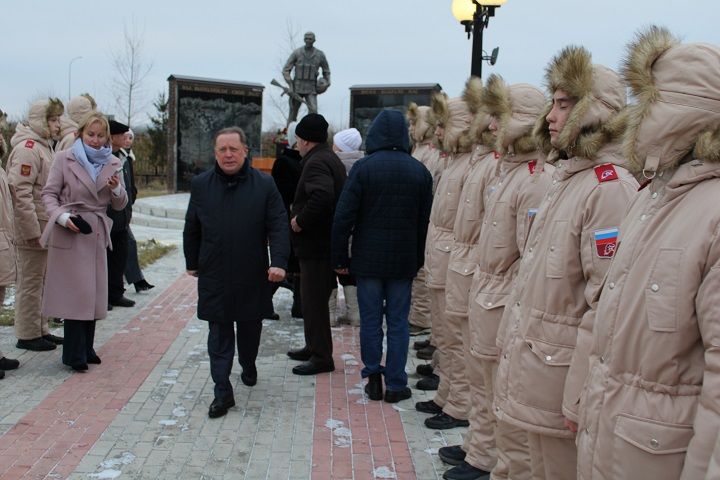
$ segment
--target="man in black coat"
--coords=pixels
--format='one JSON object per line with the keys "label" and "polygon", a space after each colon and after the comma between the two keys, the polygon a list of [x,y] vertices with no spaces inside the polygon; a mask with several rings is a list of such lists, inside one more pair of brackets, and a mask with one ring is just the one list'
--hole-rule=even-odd
{"label": "man in black coat", "polygon": [[[267,294],[268,281],[279,282],[284,279],[290,247],[286,212],[280,195],[271,177],[252,168],[246,159],[248,151],[246,136],[238,126],[220,130],[215,136],[215,157],[217,162],[214,168],[194,177],[191,183],[191,193],[183,235],[187,274],[198,276],[198,318],[209,322],[208,350],[215,397],[209,409],[209,417],[214,418],[224,415],[235,404],[230,377],[234,354],[234,342],[237,342],[239,362],[242,368],[241,381],[248,386],[254,386],[258,378],[255,363],[258,352],[262,325],[263,301]],[[269,239],[271,261],[268,260],[267,245]]]}
{"label": "man in black coat", "polygon": [[[392,403],[411,397],[405,370],[409,339],[408,317],[411,298],[412,280],[423,265],[425,244],[432,201],[432,177],[427,168],[409,154],[408,130],[402,113],[394,110],[382,110],[371,125],[366,140],[366,148],[368,155],[354,164],[336,209],[332,233],[332,261],[337,273],[356,275],[358,299],[361,320],[360,329],[361,356],[364,366],[361,376],[370,378],[365,389],[371,400],[383,399],[382,375],[385,374],[385,401]],[[387,344],[386,367],[381,366],[383,348],[383,314],[387,324]],[[348,254],[349,239],[352,235],[352,253]]]}
{"label": "man in black coat", "polygon": [[310,113],[299,122],[295,130],[297,149],[303,158],[303,166],[292,206],[291,221],[293,249],[300,262],[302,309],[306,344],[302,349],[288,351],[289,358],[305,361],[293,368],[293,374],[310,375],[334,371],[333,350],[328,303],[335,279],[330,259],[331,229],[334,212],[347,175],[343,164],[327,143],[328,124],[322,115]]}

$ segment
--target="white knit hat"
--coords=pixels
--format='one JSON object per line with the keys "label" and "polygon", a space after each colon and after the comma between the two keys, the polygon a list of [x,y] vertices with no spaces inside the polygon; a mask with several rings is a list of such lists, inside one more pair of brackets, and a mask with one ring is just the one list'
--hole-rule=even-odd
{"label": "white knit hat", "polygon": [[295,121],[289,124],[287,128],[287,132],[286,134],[289,148],[292,148],[295,143],[297,142],[295,133],[296,127],[298,123],[299,122]]}
{"label": "white knit hat", "polygon": [[354,128],[344,130],[340,131],[333,136],[333,143],[341,152],[358,151],[362,143],[362,139],[359,131]]}

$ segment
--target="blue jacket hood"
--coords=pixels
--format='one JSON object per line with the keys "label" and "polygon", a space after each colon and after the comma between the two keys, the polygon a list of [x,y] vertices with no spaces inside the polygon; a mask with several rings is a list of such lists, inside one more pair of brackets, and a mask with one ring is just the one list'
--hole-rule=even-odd
{"label": "blue jacket hood", "polygon": [[383,150],[394,150],[403,151],[409,153],[410,149],[410,143],[407,125],[403,113],[397,110],[383,109],[376,117],[373,121],[368,131],[366,139],[366,153],[370,154],[376,151]]}

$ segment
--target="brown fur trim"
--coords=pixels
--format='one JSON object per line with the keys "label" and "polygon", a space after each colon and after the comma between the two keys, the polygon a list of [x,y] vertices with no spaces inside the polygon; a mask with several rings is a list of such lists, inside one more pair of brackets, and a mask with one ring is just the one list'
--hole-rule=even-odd
{"label": "brown fur trim", "polygon": [[628,54],[623,61],[621,73],[626,82],[632,90],[639,103],[653,102],[657,99],[659,92],[653,81],[652,68],[653,64],[661,55],[679,42],[665,27],[651,26],[645,30],[638,32],[635,38],[627,47]]}
{"label": "brown fur trim", "polygon": [[[483,145],[494,147],[495,137],[489,132],[490,116],[481,111],[480,111],[472,119],[468,133],[469,137],[473,139],[475,143],[479,143]],[[489,136],[485,136],[486,132]]]}
{"label": "brown fur trim", "polygon": [[447,103],[448,99],[447,95],[444,93],[436,93],[432,95],[431,102],[431,106],[435,119],[435,125],[441,124],[444,125],[447,123],[449,116],[449,112]]}
{"label": "brown fur trim", "polygon": [[525,154],[530,153],[537,150],[537,144],[534,137],[531,133],[527,133],[514,141],[512,145],[512,149],[515,154]]}
{"label": "brown fur trim", "polygon": [[57,98],[48,98],[48,105],[46,109],[46,119],[54,116],[61,116],[64,112],[64,106],[61,100]]}
{"label": "brown fur trim", "polygon": [[463,100],[466,102],[471,113],[475,115],[481,110],[482,106],[483,87],[482,80],[475,76],[471,76],[467,81],[462,96]]}
{"label": "brown fur trim", "polygon": [[558,55],[554,57],[546,69],[546,81],[551,95],[558,89],[563,90],[572,97],[578,99],[587,96],[591,92],[593,84],[593,75],[591,54],[584,47],[576,46],[567,46]]}
{"label": "brown fur trim", "polygon": [[713,128],[706,130],[699,136],[694,148],[694,158],[702,159],[703,160],[714,163],[720,163],[720,125],[718,125]]}
{"label": "brown fur trim", "polygon": [[97,104],[93,97],[88,93],[84,93],[79,96],[81,96],[85,98],[90,102],[92,111],[97,109]]}
{"label": "brown fur trim", "polygon": [[407,108],[406,117],[408,123],[413,123],[417,120],[418,116],[418,105],[414,102],[410,102]]}
{"label": "brown fur trim", "polygon": [[483,109],[489,114],[498,118],[504,115],[509,115],[513,112],[508,92],[508,88],[502,77],[496,74],[491,74],[486,82],[486,86],[482,94],[481,100],[483,105]]}
{"label": "brown fur trim", "polygon": [[552,108],[552,102],[549,102],[539,116],[532,131],[532,135],[534,136],[537,147],[540,150],[546,155],[553,149],[550,138],[549,131],[549,125],[546,119]]}

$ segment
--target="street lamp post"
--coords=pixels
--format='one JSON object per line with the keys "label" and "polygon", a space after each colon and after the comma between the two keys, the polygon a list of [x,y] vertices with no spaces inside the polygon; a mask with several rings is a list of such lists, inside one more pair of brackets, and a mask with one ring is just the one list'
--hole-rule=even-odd
{"label": "street lamp post", "polygon": [[83,58],[82,56],[78,56],[73,58],[72,58],[69,63],[68,72],[68,102],[70,101],[71,97],[71,86],[72,70],[72,66],[75,61]]}
{"label": "street lamp post", "polygon": [[469,39],[472,33],[473,42],[472,52],[471,75],[482,78],[482,61],[489,61],[491,65],[495,65],[499,51],[497,47],[493,50],[491,55],[485,55],[483,51],[483,31],[488,25],[490,17],[495,16],[495,9],[504,4],[508,0],[453,0],[451,8],[454,16],[465,28]]}

